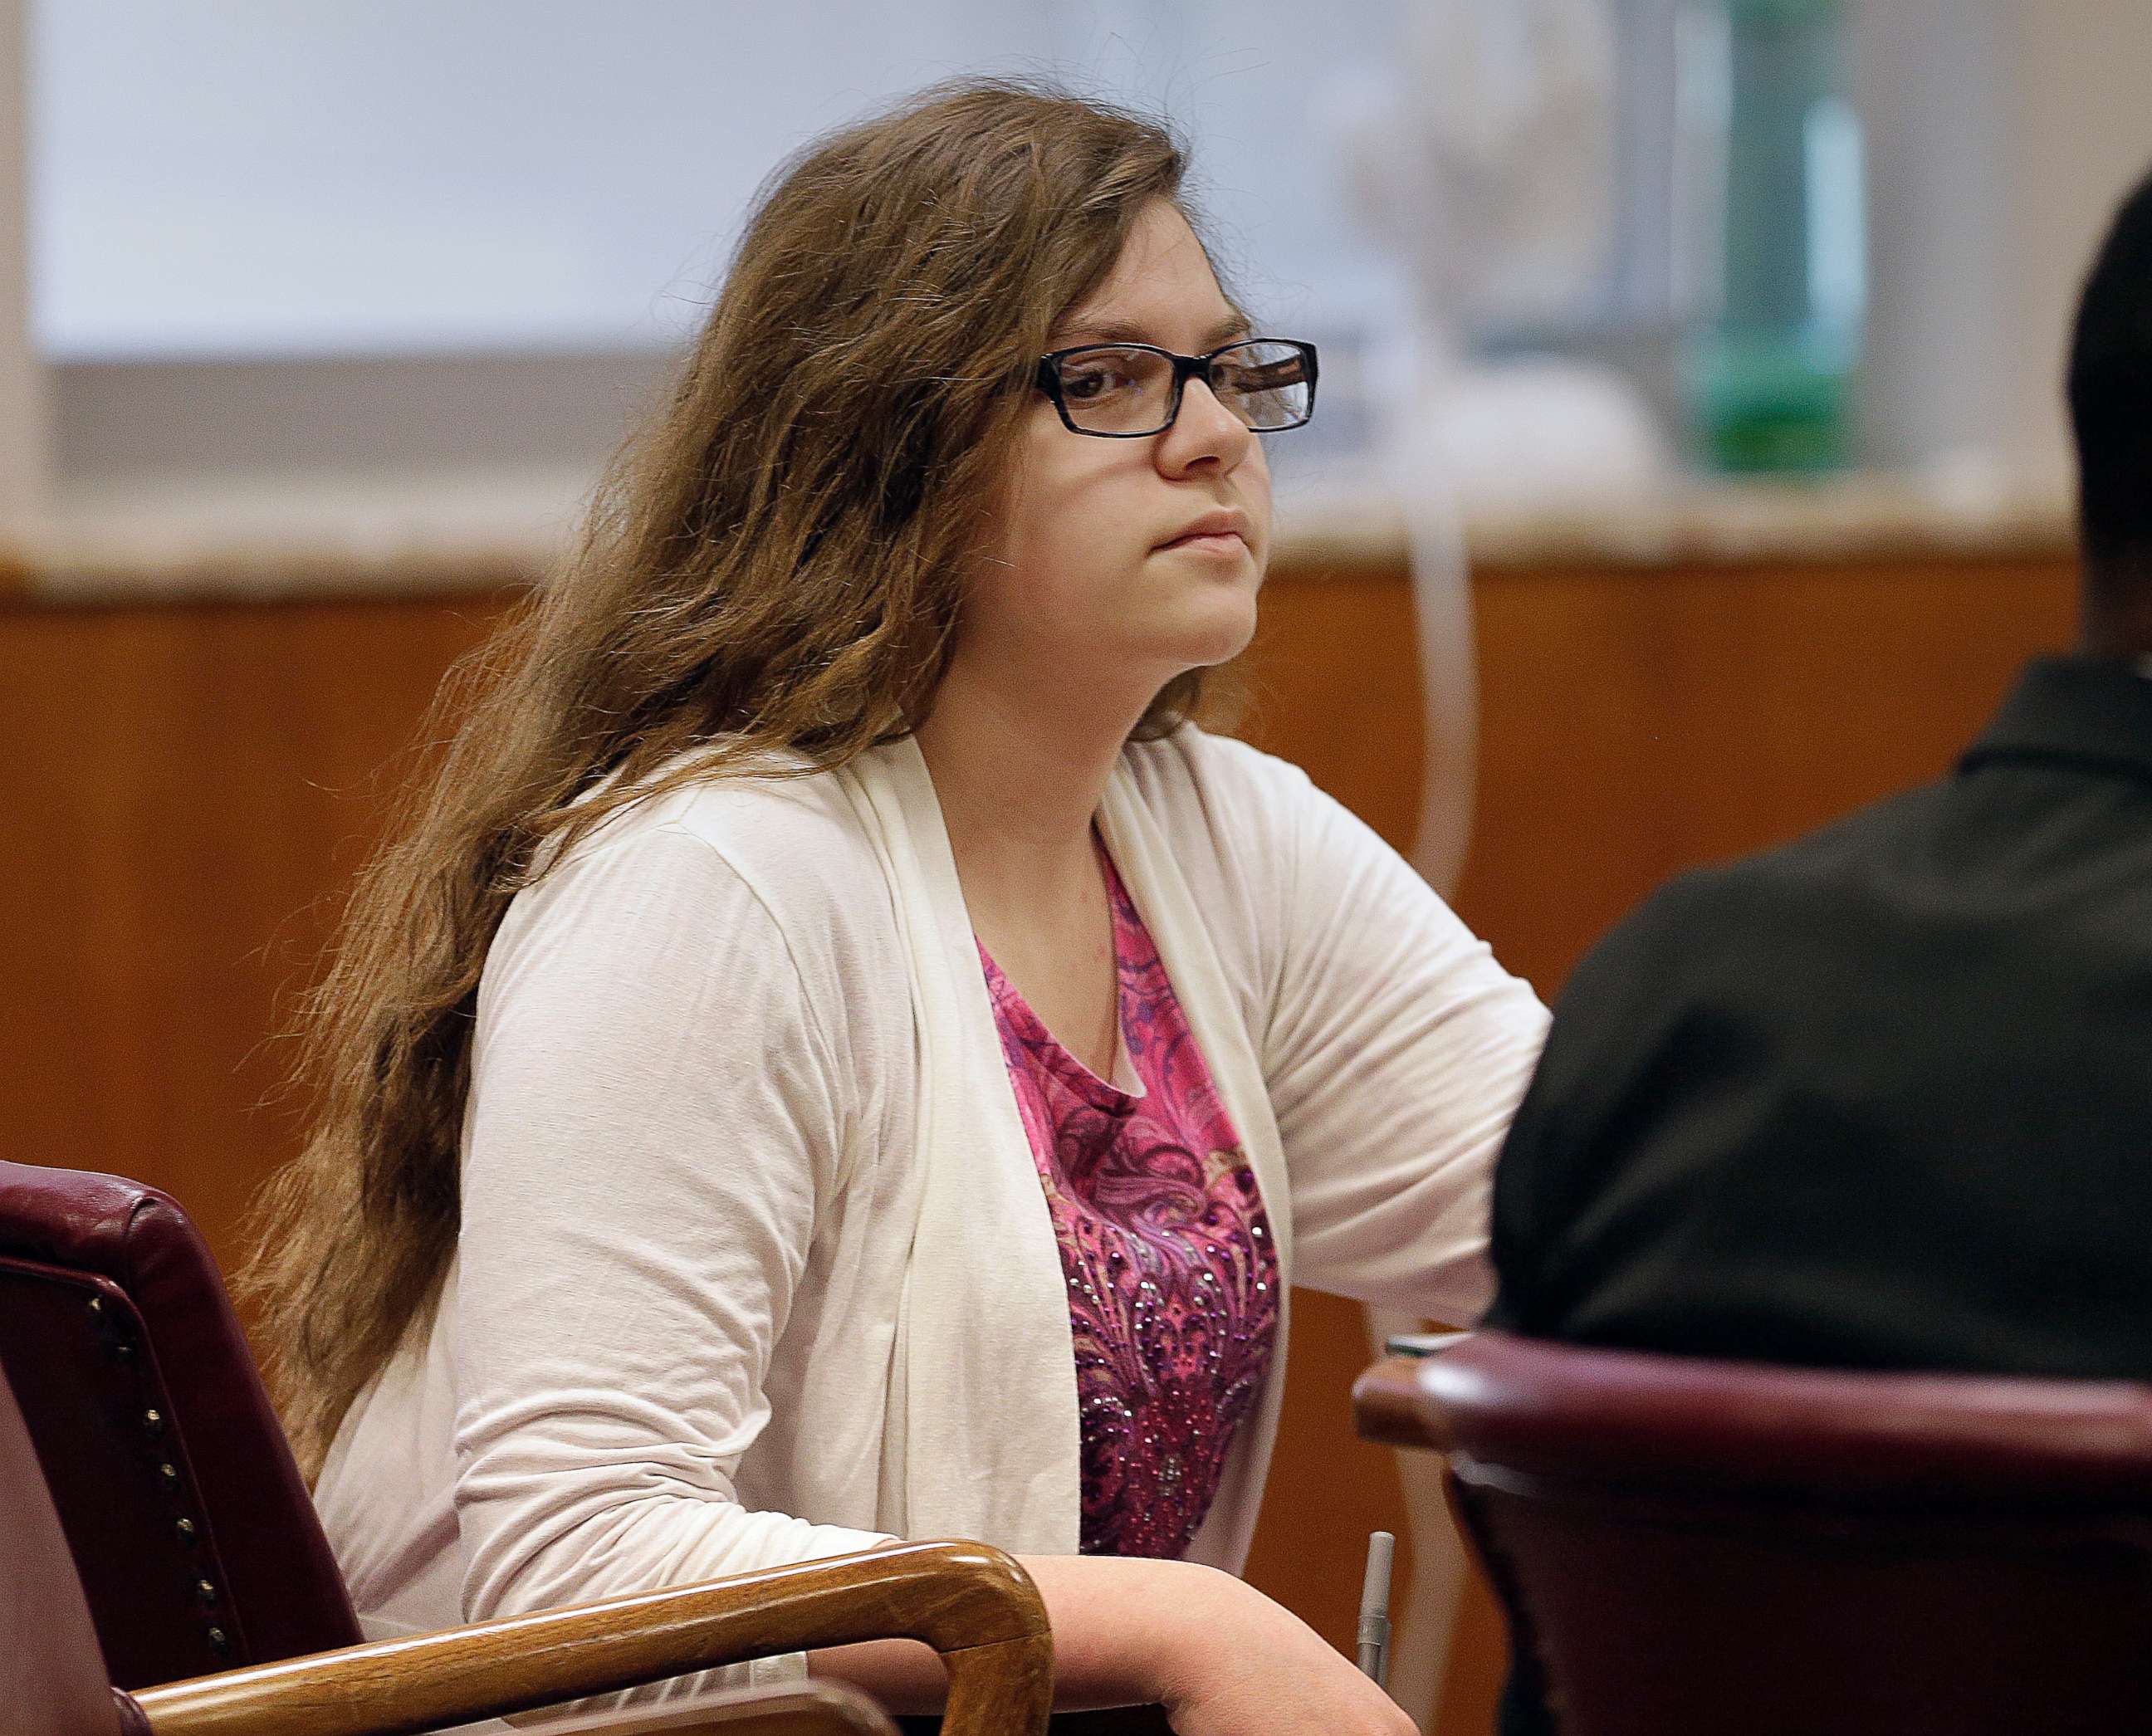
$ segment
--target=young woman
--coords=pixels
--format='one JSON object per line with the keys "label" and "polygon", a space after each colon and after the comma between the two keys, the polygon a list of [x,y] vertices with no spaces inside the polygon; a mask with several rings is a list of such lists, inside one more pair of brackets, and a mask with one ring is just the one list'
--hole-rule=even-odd
{"label": "young woman", "polygon": [[[1256,332],[1223,292],[1179,201],[1182,155],[1155,126],[1056,94],[987,83],[946,90],[822,143],[768,192],[672,404],[616,472],[579,558],[515,632],[413,822],[363,885],[312,1036],[327,1108],[306,1154],[277,1187],[261,1280],[292,1425],[358,1604],[377,1632],[430,1627],[841,1552],[896,1535],[981,1537],[1024,1557],[1053,1614],[1063,1704],[1161,1700],[1190,1733],[1406,1732],[1398,1711],[1298,1621],[1239,1582],[1281,1400],[1289,1282],[1462,1320],[1482,1307],[1488,1168],[1542,1039],[1543,1012],[1390,850],[1292,769],[1190,723],[1204,674],[1248,643],[1271,536],[1262,431],[1305,420],[1316,380],[1312,351]],[[932,1703],[936,1672],[923,1649],[896,1642],[816,1656],[903,1710]]]}

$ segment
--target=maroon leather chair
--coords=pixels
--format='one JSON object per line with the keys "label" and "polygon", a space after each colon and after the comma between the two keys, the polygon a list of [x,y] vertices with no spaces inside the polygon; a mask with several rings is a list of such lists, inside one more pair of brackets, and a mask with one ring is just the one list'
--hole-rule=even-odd
{"label": "maroon leather chair", "polygon": [[[920,1639],[941,1652],[950,1677],[947,1728],[959,1736],[1043,1732],[1051,1698],[1052,1634],[1037,1589],[1009,1556],[984,1546],[956,1542],[906,1545],[366,1646],[338,1572],[211,1256],[177,1203],[155,1190],[113,1176],[0,1162],[0,1461],[19,1440],[13,1466],[0,1463],[0,1647],[81,1656],[64,1609],[48,1636],[38,1612],[63,1553],[69,1583],[58,1603],[88,1613],[102,1678],[169,1736],[240,1736],[248,1718],[282,1736],[344,1736],[464,1722],[779,1653],[894,1635]],[[779,1707],[776,1729],[864,1728],[858,1699],[815,1690]],[[65,1549],[13,1546],[53,1527]],[[0,1673],[0,1729],[11,1703]]]}
{"label": "maroon leather chair", "polygon": [[1486,1332],[1436,1358],[1392,1359],[1366,1372],[1353,1394],[1363,1437],[1446,1453],[1453,1502],[1507,1609],[1519,1670],[1543,1695],[1563,1736],[2067,1736],[2152,1729],[2152,1386],[1937,1375],[1815,1371],[1577,1348]]}
{"label": "maroon leather chair", "polygon": [[20,1400],[114,1683],[128,1689],[351,1645],[362,1637],[342,1581],[211,1254],[183,1211],[162,1192],[115,1177],[0,1161],[0,1363]]}
{"label": "maroon leather chair", "polygon": [[[533,1698],[498,1632],[429,1637],[384,1670],[379,1659],[335,1654],[273,1672],[236,1672],[190,1684],[176,1696],[151,1692],[140,1698],[111,1687],[70,1554],[11,1388],[0,1378],[0,1706],[12,1736],[198,1736],[212,1728],[221,1736],[382,1736],[393,1731],[524,1708]],[[735,1736],[893,1736],[894,1726],[861,1696],[824,1684],[801,1689],[744,1695],[703,1708],[699,1728]],[[490,1648],[492,1667],[482,1682],[466,1660],[476,1649]],[[607,1672],[595,1657],[582,1660],[586,1678]]]}

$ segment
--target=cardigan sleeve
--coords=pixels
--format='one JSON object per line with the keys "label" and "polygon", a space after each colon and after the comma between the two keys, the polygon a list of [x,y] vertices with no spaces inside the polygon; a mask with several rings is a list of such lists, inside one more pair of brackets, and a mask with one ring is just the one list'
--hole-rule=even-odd
{"label": "cardigan sleeve", "polygon": [[[594,841],[518,898],[489,956],[483,980],[464,1141],[461,1227],[449,1347],[455,1391],[455,1491],[466,1619],[486,1618],[841,1553],[886,1539],[742,1505],[733,1482],[740,1459],[769,1417],[763,1383],[830,1190],[840,1185],[855,1091],[774,917],[709,841],[661,825]],[[732,1671],[637,1692],[637,1703],[691,1696]]]}
{"label": "cardigan sleeve", "polygon": [[1295,1282],[1461,1325],[1477,1321],[1492,1291],[1487,1253],[1491,1168],[1544,1042],[1548,1015],[1529,985],[1507,972],[1415,871],[1365,825],[1295,770],[1272,762],[1264,805],[1273,845],[1266,900],[1276,921],[1267,957],[1270,992],[1261,1057],[1292,1188]]}

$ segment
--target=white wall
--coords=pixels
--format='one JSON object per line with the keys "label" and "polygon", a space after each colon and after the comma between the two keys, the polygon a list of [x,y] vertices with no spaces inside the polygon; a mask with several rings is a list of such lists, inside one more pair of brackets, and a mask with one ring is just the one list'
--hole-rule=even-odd
{"label": "white wall", "polygon": [[2001,37],[2011,0],[1886,0],[1862,8],[1855,28],[1855,98],[1865,129],[1870,179],[1870,309],[1863,389],[1865,448],[1876,462],[1903,465],[1944,454],[1987,449],[2004,420],[2002,380],[1992,360],[2003,322],[1997,262],[2006,213],[2001,193],[2008,146],[1990,96],[2009,76]]}
{"label": "white wall", "polygon": [[962,71],[1055,71],[1173,114],[1190,131],[1231,252],[1285,315],[1310,297],[1350,298],[1375,261],[1332,199],[1326,154],[1307,130],[1317,87],[1332,66],[1377,52],[1390,33],[1398,0],[1329,0],[1319,20],[1287,0],[954,0],[896,5],[856,0],[44,0],[38,8],[37,319],[43,345],[59,359],[649,346],[688,328],[761,177],[800,142],[898,94]]}
{"label": "white wall", "polygon": [[1867,0],[1856,24],[1861,104],[1870,132],[1875,295],[1865,388],[1869,446],[1879,460],[1905,464],[1961,454],[2039,491],[2066,491],[2073,472],[2061,396],[2064,347],[2083,275],[2118,202],[2152,165],[2152,0]]}
{"label": "white wall", "polygon": [[2122,196],[2152,168],[2152,0],[2022,0],[2011,9],[2004,51],[2013,72],[1995,119],[2009,146],[1996,266],[2002,292],[2001,410],[2003,452],[2016,469],[2062,483],[2070,473],[2061,394],[2068,332],[2091,256]]}
{"label": "white wall", "polygon": [[[390,464],[439,459],[423,430],[454,429],[454,449],[481,464],[591,460],[609,446],[658,353],[693,321],[760,176],[798,143],[902,91],[962,70],[1053,71],[1172,114],[1195,139],[1198,171],[1240,283],[1266,317],[1323,339],[1377,322],[1398,302],[1396,275],[1344,210],[1321,118],[1333,83],[1386,52],[1408,0],[1338,0],[1312,14],[1297,0],[0,0],[0,12],[33,13],[35,328],[52,370],[53,468],[61,478],[164,469]],[[2063,488],[2069,464],[2058,399],[2061,347],[2079,275],[2112,204],[2152,155],[2152,0],[1863,0],[1855,8],[1857,90],[1870,143],[1874,301],[1864,398],[1867,454],[1893,466],[1961,455],[2038,486]],[[0,475],[34,475],[38,371],[9,354],[6,298],[23,264],[18,226],[5,221],[8,153],[0,147]],[[1327,419],[1282,458],[1297,464],[1349,432],[1342,369]]]}
{"label": "white wall", "polygon": [[0,0],[0,526],[29,518],[43,510],[46,492],[44,378],[31,332],[26,216],[28,84],[23,0]]}

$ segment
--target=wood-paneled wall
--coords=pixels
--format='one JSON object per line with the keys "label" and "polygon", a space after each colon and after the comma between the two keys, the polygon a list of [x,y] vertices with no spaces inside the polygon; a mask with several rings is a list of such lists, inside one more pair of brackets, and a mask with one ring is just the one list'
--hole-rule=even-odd
{"label": "wood-paneled wall", "polygon": [[[382,826],[393,772],[444,667],[486,633],[507,603],[494,596],[77,607],[0,598],[0,1065],[8,1156],[125,1173],[170,1190],[191,1209],[227,1266],[242,1256],[246,1206],[263,1175],[292,1149],[296,1105],[277,1100],[293,995],[308,979],[348,879]],[[1491,571],[1477,580],[1483,712],[1480,825],[1459,907],[1505,962],[1551,995],[1590,942],[1659,879],[1688,865],[1764,845],[1945,769],[2028,653],[2068,639],[2070,572],[2059,558],[2010,561]],[[1419,712],[1409,597],[1402,571],[1382,566],[1275,574],[1249,671],[1251,738],[1296,760],[1398,845],[1409,840],[1419,777]],[[1352,1439],[1344,1394],[1367,1353],[1358,1309],[1303,1295],[1292,1353],[1292,1394],[1251,1576],[1348,1647],[1365,1533],[1396,1518],[1397,1483],[1388,1455]],[[1444,1698],[1444,1731],[1484,1730],[1501,1652],[1485,1599],[1467,1607]]]}

